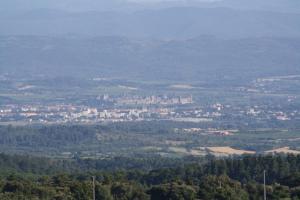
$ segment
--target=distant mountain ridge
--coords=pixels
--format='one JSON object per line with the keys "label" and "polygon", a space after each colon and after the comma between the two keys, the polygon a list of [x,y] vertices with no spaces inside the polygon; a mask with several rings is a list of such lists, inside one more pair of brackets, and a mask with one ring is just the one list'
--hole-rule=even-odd
{"label": "distant mountain ridge", "polygon": [[88,77],[118,77],[128,79],[151,80],[177,80],[218,81],[224,79],[240,82],[252,80],[259,77],[281,75],[300,74],[300,38],[256,38],[225,40],[207,36],[186,40],[172,40],[168,41],[158,40],[144,40],[130,39],[123,37],[105,37],[85,38],[75,37],[71,38],[55,37],[20,36],[0,36],[0,73],[12,73],[25,75],[42,74],[50,76],[58,76],[62,74],[71,76]]}
{"label": "distant mountain ridge", "polygon": [[185,7],[174,7],[171,8],[155,10],[144,10],[130,13],[120,12],[66,12],[58,10],[36,10],[7,17],[0,18],[0,35],[43,35],[52,36],[63,35],[102,36],[115,35],[134,38],[183,39],[193,38],[202,35],[212,35],[223,38],[267,37],[296,37],[300,36],[300,14],[283,13],[260,11],[247,11],[235,10],[227,8],[207,8]]}
{"label": "distant mountain ridge", "polygon": [[10,12],[23,10],[46,9],[55,9],[73,11],[77,11],[81,12],[94,10],[95,11],[130,11],[148,9],[158,9],[172,7],[177,7],[188,6],[204,8],[207,7],[223,7],[236,9],[251,10],[260,10],[282,12],[300,13],[300,4],[299,0],[166,0],[108,0],[110,1],[104,0],[48,0],[39,1],[37,0],[0,0],[0,11],[3,12],[5,11]]}

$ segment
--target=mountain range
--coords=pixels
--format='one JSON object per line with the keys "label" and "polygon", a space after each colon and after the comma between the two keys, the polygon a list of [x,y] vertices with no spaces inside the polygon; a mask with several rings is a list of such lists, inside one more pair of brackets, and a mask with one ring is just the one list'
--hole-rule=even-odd
{"label": "mountain range", "polygon": [[44,74],[50,76],[58,76],[67,74],[71,76],[88,77],[110,77],[145,80],[171,80],[182,81],[186,80],[197,81],[216,81],[226,79],[238,82],[248,81],[260,77],[281,75],[300,74],[300,38],[274,38],[268,37],[240,39],[221,39],[209,36],[204,36],[192,39],[180,40],[161,40],[131,39],[123,37],[96,37],[92,38],[72,37],[12,36],[0,36],[0,73],[8,73],[32,75]]}
{"label": "mountain range", "polygon": [[149,9],[126,13],[127,12],[98,12],[94,11],[82,12],[70,12],[59,10],[40,9],[3,17],[0,20],[0,35],[32,35],[55,36],[61,35],[92,36],[120,36],[134,38],[178,39],[185,39],[197,37],[203,35],[211,35],[223,38],[267,37],[298,37],[300,34],[300,14],[294,13],[285,13],[266,11],[248,11],[236,10],[228,8],[208,8],[186,7],[173,7],[157,10]]}

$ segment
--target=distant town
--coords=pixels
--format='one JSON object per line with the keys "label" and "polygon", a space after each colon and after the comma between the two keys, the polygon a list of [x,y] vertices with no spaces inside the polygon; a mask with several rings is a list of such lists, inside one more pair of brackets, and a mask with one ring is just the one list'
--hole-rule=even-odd
{"label": "distant town", "polygon": [[115,96],[115,97],[106,94],[95,97],[96,105],[92,106],[71,104],[21,104],[9,104],[0,106],[0,122],[3,123],[15,122],[34,123],[86,123],[109,122],[134,121],[153,120],[168,120],[182,122],[209,122],[220,119],[227,118],[237,118],[235,119],[254,118],[260,120],[271,120],[286,121],[296,119],[300,120],[300,111],[296,109],[294,110],[281,110],[277,108],[262,106],[234,106],[229,104],[215,103],[206,106],[200,105],[193,101],[192,95],[184,96],[169,96],[165,95],[159,96]]}

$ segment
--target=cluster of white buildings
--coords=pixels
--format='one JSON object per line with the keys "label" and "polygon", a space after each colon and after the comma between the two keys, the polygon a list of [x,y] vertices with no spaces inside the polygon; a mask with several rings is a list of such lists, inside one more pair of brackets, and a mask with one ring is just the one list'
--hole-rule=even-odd
{"label": "cluster of white buildings", "polygon": [[131,121],[154,120],[158,119],[188,122],[207,122],[230,117],[230,119],[237,117],[247,120],[247,118],[266,119],[275,119],[282,121],[300,118],[300,110],[279,111],[281,109],[274,109],[264,106],[240,106],[226,105],[219,103],[209,104],[211,105],[197,107],[193,102],[192,96],[182,97],[153,96],[143,97],[139,96],[123,97],[118,97],[112,98],[107,95],[103,95],[99,100],[103,102],[110,102],[113,104],[109,105],[95,107],[83,105],[63,104],[56,104],[44,105],[40,104],[26,105],[18,105],[16,104],[0,106],[0,122],[20,121],[50,123],[87,122],[116,121]]}
{"label": "cluster of white buildings", "polygon": [[[177,97],[172,97],[164,95],[162,96],[124,96],[117,98],[112,99],[115,101],[117,105],[179,105],[192,104],[193,102],[193,98],[191,95],[186,97],[179,96]],[[107,101],[111,101],[111,100],[108,95],[104,95],[102,98]]]}

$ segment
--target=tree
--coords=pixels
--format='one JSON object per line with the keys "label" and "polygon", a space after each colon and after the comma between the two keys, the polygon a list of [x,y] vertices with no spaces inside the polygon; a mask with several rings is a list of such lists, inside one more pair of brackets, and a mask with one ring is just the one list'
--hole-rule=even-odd
{"label": "tree", "polygon": [[97,184],[96,187],[96,200],[113,200],[112,193],[111,195],[110,187],[108,186]]}
{"label": "tree", "polygon": [[196,189],[191,186],[190,186],[183,184],[179,184],[176,182],[171,182],[173,183],[165,184],[153,187],[149,190],[149,193],[151,197],[151,200],[167,200],[165,199],[172,200],[192,200],[196,199]]}
{"label": "tree", "polygon": [[201,182],[199,186],[199,192],[198,194],[201,199],[212,199],[225,200],[229,199],[234,200],[248,200],[249,198],[247,192],[244,190],[239,182],[231,180],[229,177],[225,176],[218,176],[220,177],[210,175],[210,176],[205,177]]}

